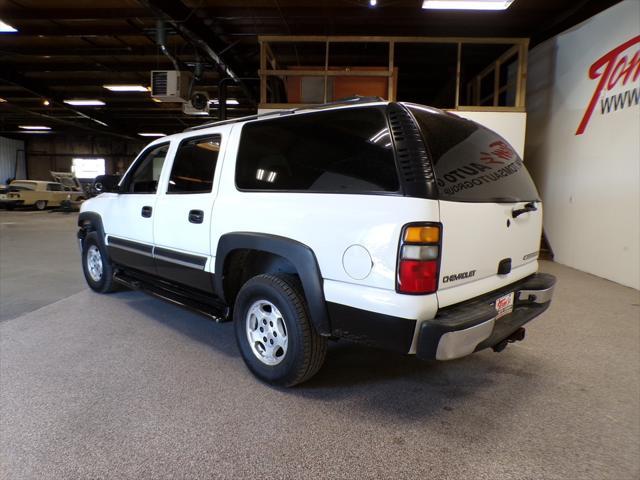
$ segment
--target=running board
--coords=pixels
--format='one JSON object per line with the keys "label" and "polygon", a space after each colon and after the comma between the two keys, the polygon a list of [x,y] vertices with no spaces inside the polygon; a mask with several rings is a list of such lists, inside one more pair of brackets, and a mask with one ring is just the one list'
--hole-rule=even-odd
{"label": "running board", "polygon": [[120,270],[114,273],[113,280],[133,290],[141,290],[155,297],[186,308],[212,319],[219,323],[224,322],[229,320],[229,308],[221,301],[214,298],[209,298],[204,294],[200,294],[192,292],[188,292],[177,286],[165,283],[147,281],[134,274]]}

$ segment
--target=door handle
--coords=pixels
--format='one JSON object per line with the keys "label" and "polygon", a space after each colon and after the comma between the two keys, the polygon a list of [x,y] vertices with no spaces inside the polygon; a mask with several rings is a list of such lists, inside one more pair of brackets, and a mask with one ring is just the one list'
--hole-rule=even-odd
{"label": "door handle", "polygon": [[198,224],[202,224],[204,219],[204,212],[201,210],[192,210],[190,211],[189,212],[188,219],[190,223]]}
{"label": "door handle", "polygon": [[152,207],[150,206],[143,206],[141,210],[141,216],[145,218],[150,218],[152,214]]}
{"label": "door handle", "polygon": [[519,209],[516,209],[512,210],[512,217],[515,218],[522,214],[534,211],[537,211],[537,209],[534,202],[530,202],[526,204],[525,204],[523,208]]}

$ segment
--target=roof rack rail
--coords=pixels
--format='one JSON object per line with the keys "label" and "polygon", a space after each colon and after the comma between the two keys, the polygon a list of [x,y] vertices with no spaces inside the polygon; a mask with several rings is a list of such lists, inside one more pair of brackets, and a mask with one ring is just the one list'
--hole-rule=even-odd
{"label": "roof rack rail", "polygon": [[346,98],[331,102],[290,109],[280,109],[268,112],[225,120],[210,122],[200,125],[187,128],[183,132],[199,130],[211,127],[230,124],[273,116],[279,116],[292,114],[298,111],[309,110],[316,110],[343,105],[349,105],[363,103],[368,103],[384,101],[384,98],[373,96],[366,97],[358,95]]}

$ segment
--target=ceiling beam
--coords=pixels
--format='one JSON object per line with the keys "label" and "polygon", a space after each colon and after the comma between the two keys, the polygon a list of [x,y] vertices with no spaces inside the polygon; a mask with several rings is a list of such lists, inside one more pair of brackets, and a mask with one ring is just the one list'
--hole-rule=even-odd
{"label": "ceiling beam", "polygon": [[5,109],[18,111],[18,112],[26,115],[30,118],[36,117],[51,121],[56,123],[77,129],[88,131],[105,135],[114,136],[130,140],[134,140],[136,138],[126,134],[120,133],[111,129],[103,129],[90,125],[64,119],[54,116],[35,112],[31,110],[20,107],[14,104],[9,104],[8,102],[0,104],[0,119],[2,119],[6,116],[3,111]]}
{"label": "ceiling beam", "polygon": [[[154,45],[142,46],[90,47],[62,47],[52,46],[40,47],[24,46],[19,43],[14,45],[0,46],[0,55],[24,55],[47,56],[89,56],[93,57],[100,56],[158,56],[162,55],[158,47]],[[189,44],[185,43],[179,45],[170,45],[171,48],[187,48],[186,52],[181,51],[180,56],[193,56],[193,50]]]}
{"label": "ceiling beam", "polygon": [[61,26],[52,24],[42,25],[16,25],[20,38],[31,36],[66,37],[94,37],[115,36],[138,35],[140,34],[138,30],[127,24],[117,25],[102,25],[88,22],[77,25]]}
{"label": "ceiling beam", "polygon": [[151,12],[144,8],[55,8],[51,9],[43,8],[10,8],[2,10],[2,20],[10,22],[15,21],[49,20],[53,19],[62,21],[69,20],[98,20],[132,18],[148,18],[153,16]]}
{"label": "ceiling beam", "polygon": [[[82,129],[104,133],[126,138],[132,138],[124,130],[120,130],[117,124],[109,117],[99,114],[93,113],[90,115],[69,106],[63,102],[64,98],[58,93],[53,91],[33,80],[25,77],[10,68],[4,68],[0,70],[0,79],[8,83],[21,87],[35,95],[48,99],[55,106],[62,107],[78,116],[91,121],[92,125],[87,126],[81,123],[74,122],[58,119],[54,116],[35,112],[17,106],[13,104],[9,105],[19,110],[28,112],[36,116],[45,117],[51,120],[72,125]],[[0,104],[5,106],[7,102]]]}
{"label": "ceiling beam", "polygon": [[236,62],[223,59],[220,53],[230,46],[210,29],[213,22],[210,18],[203,20],[198,15],[194,15],[194,9],[186,6],[179,0],[138,0],[146,5],[160,17],[166,18],[186,40],[190,42],[217,65],[218,69],[227,76],[233,78],[242,89],[248,99],[255,103],[253,93],[240,78],[248,73]]}
{"label": "ceiling beam", "polygon": [[15,69],[24,73],[31,72],[37,73],[56,72],[109,72],[115,74],[122,72],[144,72],[148,74],[151,70],[159,70],[166,69],[171,63],[165,56],[157,61],[133,62],[124,62],[119,59],[111,59],[108,61],[96,61],[89,59],[85,62],[69,62],[53,61],[32,63],[22,62],[9,62],[3,59],[2,64],[2,69]]}

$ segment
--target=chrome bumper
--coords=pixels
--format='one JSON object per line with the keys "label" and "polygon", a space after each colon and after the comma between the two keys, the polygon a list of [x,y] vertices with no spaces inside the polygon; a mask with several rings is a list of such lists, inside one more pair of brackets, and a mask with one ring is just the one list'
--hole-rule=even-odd
{"label": "chrome bumper", "polygon": [[[475,351],[490,347],[498,344],[525,324],[545,311],[550,304],[555,284],[555,277],[547,274],[537,274],[515,284],[477,299],[462,303],[439,312],[433,320],[422,322],[416,355],[424,359],[449,360],[465,356]],[[509,292],[514,292],[513,312],[496,319],[495,300]]]}

